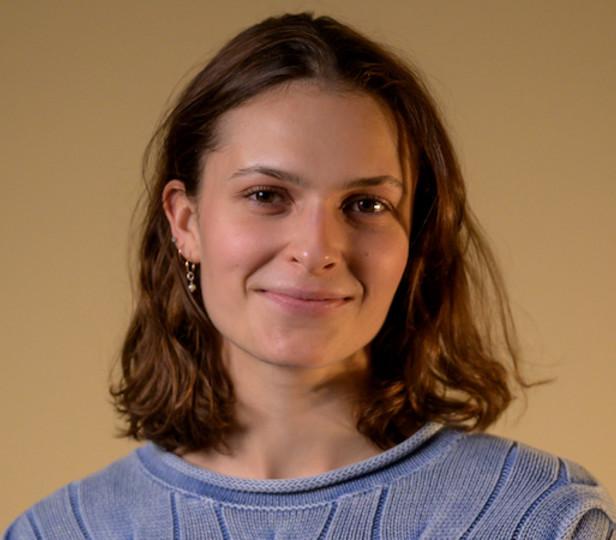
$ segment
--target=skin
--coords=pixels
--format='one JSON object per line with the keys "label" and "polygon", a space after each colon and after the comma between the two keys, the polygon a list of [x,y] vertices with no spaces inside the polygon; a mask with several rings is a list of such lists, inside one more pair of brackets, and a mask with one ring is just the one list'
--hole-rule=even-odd
{"label": "skin", "polygon": [[162,200],[173,234],[185,258],[201,265],[199,289],[211,320],[223,337],[223,359],[236,388],[238,418],[246,428],[230,441],[230,454],[203,451],[181,455],[189,462],[224,474],[253,478],[281,478],[318,474],[372,456],[381,451],[355,430],[352,406],[369,361],[365,349],[382,325],[405,266],[408,254],[410,181],[407,168],[400,162],[395,124],[388,111],[368,94],[345,92],[308,82],[296,82],[267,91],[223,115],[219,124],[219,146],[205,156],[198,197],[188,197],[180,180],[168,182]]}

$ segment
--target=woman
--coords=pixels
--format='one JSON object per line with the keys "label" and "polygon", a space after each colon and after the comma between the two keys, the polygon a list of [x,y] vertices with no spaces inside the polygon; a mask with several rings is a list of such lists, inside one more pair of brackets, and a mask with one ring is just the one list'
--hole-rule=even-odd
{"label": "woman", "polygon": [[147,154],[155,159],[143,230],[138,304],[124,344],[121,380],[111,389],[118,411],[128,420],[124,435],[150,442],[99,473],[61,489],[23,514],[7,532],[6,538],[607,538],[616,531],[614,508],[606,493],[581,466],[513,442],[479,433],[495,421],[512,400],[512,385],[528,387],[519,373],[509,309],[498,272],[466,205],[464,184],[452,147],[429,95],[412,71],[387,51],[333,19],[302,14],[268,19],[238,34],[188,85],[156,134]]}

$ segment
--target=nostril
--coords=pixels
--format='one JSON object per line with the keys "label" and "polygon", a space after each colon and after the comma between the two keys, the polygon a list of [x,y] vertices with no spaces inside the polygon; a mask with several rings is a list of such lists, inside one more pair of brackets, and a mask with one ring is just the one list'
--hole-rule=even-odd
{"label": "nostril", "polygon": [[287,256],[287,260],[293,264],[298,266],[302,266],[307,272],[330,272],[337,268],[342,257],[342,255],[336,247],[328,245],[316,244],[308,246],[303,242],[304,245],[298,245],[294,242],[288,246]]}

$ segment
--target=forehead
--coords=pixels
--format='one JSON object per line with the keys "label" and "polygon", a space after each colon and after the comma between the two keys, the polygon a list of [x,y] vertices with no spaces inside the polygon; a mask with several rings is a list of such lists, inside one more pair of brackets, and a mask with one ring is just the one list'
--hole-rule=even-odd
{"label": "forehead", "polygon": [[256,95],[222,115],[220,123],[221,127],[233,121],[235,116],[247,114],[264,114],[279,110],[292,115],[301,113],[304,109],[295,109],[296,105],[301,104],[313,111],[317,107],[327,111],[353,112],[359,125],[378,118],[381,122],[385,122],[392,131],[396,132],[396,125],[389,107],[379,99],[364,91],[348,88],[338,84],[308,79],[288,82],[271,87]]}
{"label": "forehead", "polygon": [[223,153],[244,165],[256,160],[268,160],[269,164],[301,169],[309,168],[316,174],[346,175],[391,174],[403,178],[398,147],[398,136],[395,119],[387,107],[367,93],[345,90],[309,81],[296,82],[278,86],[261,93],[223,115],[217,127],[217,143],[215,153]]}

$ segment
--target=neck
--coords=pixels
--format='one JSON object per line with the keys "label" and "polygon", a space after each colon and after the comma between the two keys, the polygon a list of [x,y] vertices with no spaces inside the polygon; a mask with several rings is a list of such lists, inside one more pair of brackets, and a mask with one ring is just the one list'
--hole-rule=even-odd
{"label": "neck", "polygon": [[233,381],[237,402],[237,417],[243,429],[229,440],[230,452],[224,454],[213,451],[192,452],[182,456],[192,463],[226,475],[264,479],[312,476],[359,461],[378,454],[380,449],[356,430],[354,418],[354,406],[365,376],[367,361],[362,353],[335,365],[309,369],[275,365],[234,355],[227,361],[229,373]]}

